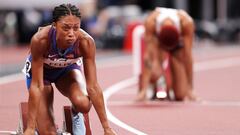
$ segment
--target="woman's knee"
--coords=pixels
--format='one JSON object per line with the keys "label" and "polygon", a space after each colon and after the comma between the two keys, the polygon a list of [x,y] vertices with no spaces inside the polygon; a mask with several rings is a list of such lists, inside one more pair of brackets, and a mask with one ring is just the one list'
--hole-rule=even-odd
{"label": "woman's knee", "polygon": [[71,99],[71,101],[74,107],[74,110],[78,112],[84,113],[88,113],[90,111],[92,104],[89,97],[87,96],[75,96],[75,97]]}

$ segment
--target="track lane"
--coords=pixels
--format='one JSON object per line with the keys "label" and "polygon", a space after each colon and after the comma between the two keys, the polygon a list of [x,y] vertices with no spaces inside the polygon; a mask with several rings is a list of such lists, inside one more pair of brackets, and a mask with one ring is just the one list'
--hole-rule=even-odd
{"label": "track lane", "polygon": [[[206,99],[206,103],[196,104],[182,103],[154,102],[139,104],[134,103],[133,101],[136,91],[136,85],[113,94],[108,100],[108,107],[112,114],[119,119],[127,124],[131,125],[138,130],[151,134],[180,134],[204,134],[208,133],[213,134],[230,134],[234,135],[240,133],[238,129],[240,129],[236,123],[240,120],[238,115],[240,112],[238,105],[239,95],[238,79],[236,79],[240,72],[239,70],[238,61],[239,54],[235,53],[240,51],[235,49],[232,51],[220,51],[220,54],[216,54],[216,52],[207,56],[202,57],[203,53],[198,53],[202,55],[195,55],[196,61],[204,62],[206,60],[212,60],[216,59],[222,62],[222,59],[237,58],[237,62],[226,62],[228,63],[232,63],[232,66],[223,66],[218,69],[212,69],[208,71],[203,71],[203,68],[199,68],[199,72],[195,73],[195,89],[198,95]],[[7,97],[14,97],[15,102],[21,101],[26,99],[27,94],[19,95],[17,89],[25,89],[24,81],[18,81],[12,84],[0,84],[0,98],[0,109],[1,107],[0,115],[8,118],[0,118],[2,123],[6,122],[4,126],[0,125],[1,128],[12,130],[17,120],[17,111],[15,103],[11,103]],[[109,89],[112,85],[132,76],[131,67],[131,60],[128,56],[122,59],[120,59],[115,63],[109,61],[102,65],[104,68],[99,68],[98,73],[100,83],[104,89]],[[55,101],[56,119],[61,119],[61,108],[62,104],[69,104],[69,102],[56,91]],[[93,109],[91,111],[91,119],[95,134],[102,132],[101,126]],[[117,126],[111,125],[121,134],[134,134]],[[118,66],[113,65],[117,63],[123,63]],[[204,53],[211,52],[212,50],[204,51]],[[108,63],[112,66],[104,66]],[[225,126],[225,132],[221,129]],[[1,89],[8,89],[7,91]],[[182,129],[189,129],[187,131]],[[230,79],[234,81],[232,83]]]}

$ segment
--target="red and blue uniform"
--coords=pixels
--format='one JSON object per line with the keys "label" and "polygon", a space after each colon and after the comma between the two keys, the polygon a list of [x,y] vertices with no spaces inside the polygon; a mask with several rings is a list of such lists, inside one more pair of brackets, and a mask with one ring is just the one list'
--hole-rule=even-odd
{"label": "red and blue uniform", "polygon": [[[56,29],[52,27],[51,27],[48,34],[49,42],[50,46],[48,51],[44,56],[44,64],[43,68],[44,76],[43,74],[44,80],[44,84],[48,84],[56,82],[61,76],[65,74],[69,71],[74,69],[78,69],[81,70],[82,68],[82,57],[79,56],[79,40],[77,40],[74,44],[70,45],[67,49],[63,51],[58,48],[56,42]],[[26,75],[26,81],[28,90],[30,87],[31,82],[32,78],[31,69],[31,64],[32,58],[31,54],[30,54],[27,59],[23,71]]]}

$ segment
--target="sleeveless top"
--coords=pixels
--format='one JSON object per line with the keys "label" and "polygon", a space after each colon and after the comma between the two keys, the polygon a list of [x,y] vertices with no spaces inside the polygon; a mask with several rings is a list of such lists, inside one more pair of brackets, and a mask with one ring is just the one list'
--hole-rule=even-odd
{"label": "sleeveless top", "polygon": [[177,13],[177,10],[175,9],[168,8],[164,8],[156,7],[158,8],[154,9],[160,13],[157,17],[156,20],[156,32],[159,33],[160,33],[161,29],[161,26],[164,20],[168,18],[172,20],[178,31],[180,34],[181,30],[180,19]]}
{"label": "sleeveless top", "polygon": [[[177,13],[178,13],[177,9],[165,8],[159,7],[158,6],[155,10],[159,12],[160,14],[157,16],[156,21],[156,32],[159,33],[160,33],[162,24],[164,20],[168,18],[169,19],[171,19],[176,27],[179,33],[181,33],[181,28],[180,19]],[[183,43],[181,36],[178,44],[175,48],[174,48],[168,51],[172,52],[176,51],[180,49],[184,46]]]}
{"label": "sleeveless top", "polygon": [[50,47],[48,51],[44,57],[44,67],[49,68],[63,68],[73,64],[76,64],[81,65],[82,63],[82,57],[80,57],[78,56],[79,52],[79,40],[77,40],[74,44],[70,45],[67,49],[62,52],[57,46],[56,41],[56,29],[53,27],[50,28],[48,36],[49,38]]}

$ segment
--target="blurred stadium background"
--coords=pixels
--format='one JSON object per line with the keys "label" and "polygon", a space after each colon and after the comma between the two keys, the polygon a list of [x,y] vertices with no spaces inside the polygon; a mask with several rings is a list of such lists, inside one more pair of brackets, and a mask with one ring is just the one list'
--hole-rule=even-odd
{"label": "blurred stadium background", "polygon": [[27,0],[22,1],[18,0],[0,0],[0,46],[12,46],[14,45],[23,46],[28,44],[32,35],[36,32],[37,28],[51,23],[51,11],[54,6],[66,2],[76,4],[81,9],[82,15],[82,22],[81,27],[92,35],[95,39],[97,43],[97,47],[102,49],[111,48],[121,49],[124,45],[124,41],[127,29],[131,23],[142,22],[148,12],[157,6],[174,8],[186,10],[195,20],[196,26],[196,39],[208,39],[217,42],[239,42],[240,38],[240,8],[237,7],[240,5],[240,0],[164,0],[77,0],[70,0],[66,1],[62,0],[57,0],[53,1],[43,0],[39,1]]}
{"label": "blurred stadium background", "polygon": [[[240,0],[37,0],[0,0],[0,77],[3,78],[8,75],[20,72],[24,64],[25,58],[27,56],[29,41],[33,34],[37,31],[38,27],[50,24],[52,16],[51,10],[56,6],[63,3],[71,3],[77,5],[80,9],[82,13],[82,21],[81,28],[88,32],[94,37],[98,51],[97,56],[102,58],[101,52],[108,53],[107,57],[125,54],[126,51],[131,52],[127,47],[129,43],[129,35],[133,27],[143,22],[147,14],[157,6],[181,9],[185,10],[194,18],[196,26],[196,33],[194,47],[195,50],[202,46],[214,46],[214,48],[222,48],[219,46],[231,46],[230,50],[223,47],[219,53],[230,55],[229,54],[237,55],[240,43]],[[14,97],[20,95],[14,91],[9,94],[4,89],[9,89],[10,84],[0,86],[1,93],[0,94],[0,102],[2,108],[0,112],[3,122],[0,122],[6,127],[0,127],[6,129],[11,128],[18,122],[10,120],[16,120],[17,115],[15,117],[11,114],[16,114],[8,109],[16,110],[16,105],[7,106]],[[209,94],[209,88],[213,92],[222,90],[214,87],[219,83],[218,79],[220,78],[218,72],[212,77],[207,78],[204,74],[197,79],[208,78],[197,85],[200,90],[204,92],[203,97],[211,99],[217,99],[215,94]],[[237,93],[223,92],[224,95],[217,98],[224,99],[239,100]],[[100,81],[104,83],[110,80],[116,81],[112,78],[112,73],[107,68],[108,76],[105,72],[99,75],[108,78]],[[237,85],[237,79],[235,82],[226,85],[228,81],[223,83],[228,88],[220,87],[225,90],[239,90],[232,87]],[[23,81],[12,85],[12,89],[21,88]],[[209,56],[209,52],[215,55],[213,51],[207,51],[203,50],[198,53],[204,52],[203,57]],[[229,119],[234,123],[239,117],[238,113],[233,113],[233,119]],[[230,115],[224,114],[229,108],[218,111],[222,113],[222,119]],[[203,120],[204,126],[210,123],[205,121],[208,117],[198,117]],[[228,80],[227,75],[228,71],[221,73]],[[234,127],[234,125],[229,124],[230,129],[240,129]],[[229,76],[236,74],[237,70],[233,70],[234,74],[230,72]],[[144,114],[147,112],[137,110]],[[213,125],[219,126],[221,122]],[[120,73],[118,70],[112,72]],[[210,85],[211,80],[215,82]],[[126,53],[128,56],[132,53]],[[235,80],[231,77],[229,80]],[[110,84],[104,84],[105,87]],[[24,98],[20,96],[19,100]],[[225,124],[222,128],[225,130]],[[129,67],[124,70],[128,71]],[[217,80],[211,79],[215,77]],[[8,98],[10,94],[12,98]],[[239,105],[239,101],[235,104]],[[183,123],[187,123],[185,119]],[[124,73],[118,76],[125,75]],[[125,110],[130,110],[129,107]],[[226,124],[230,123],[227,120]],[[224,130],[219,130],[219,133]],[[206,85],[212,86],[210,88]],[[189,125],[196,125],[191,123]],[[230,96],[227,94],[233,94]],[[196,132],[201,132],[197,130]]]}

